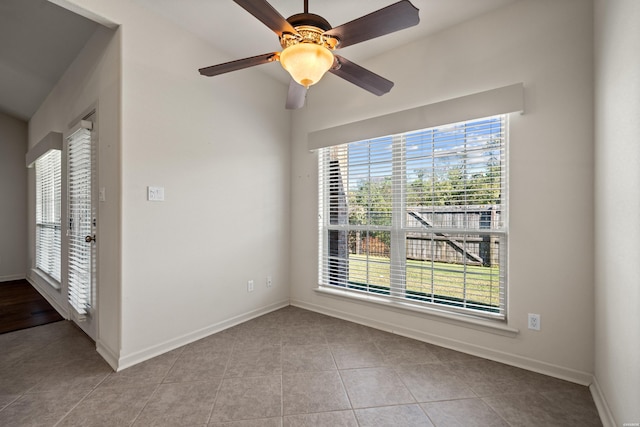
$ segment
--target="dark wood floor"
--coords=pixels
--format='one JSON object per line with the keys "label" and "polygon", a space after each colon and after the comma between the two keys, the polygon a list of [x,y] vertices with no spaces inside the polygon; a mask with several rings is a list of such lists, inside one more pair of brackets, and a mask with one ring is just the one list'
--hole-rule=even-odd
{"label": "dark wood floor", "polygon": [[18,280],[16,281],[0,282],[0,334],[17,330],[24,329],[57,321],[63,320],[62,316],[25,280]]}

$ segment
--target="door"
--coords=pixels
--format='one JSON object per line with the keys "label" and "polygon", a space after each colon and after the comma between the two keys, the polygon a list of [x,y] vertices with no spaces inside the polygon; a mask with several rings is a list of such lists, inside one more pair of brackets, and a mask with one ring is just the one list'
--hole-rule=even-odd
{"label": "door", "polygon": [[96,265],[95,261],[96,243],[96,228],[97,222],[94,198],[95,136],[93,129],[92,114],[73,128],[66,139],[67,147],[67,201],[69,226],[67,235],[68,239],[68,250],[67,287],[71,318],[95,341],[97,328],[96,323]]}

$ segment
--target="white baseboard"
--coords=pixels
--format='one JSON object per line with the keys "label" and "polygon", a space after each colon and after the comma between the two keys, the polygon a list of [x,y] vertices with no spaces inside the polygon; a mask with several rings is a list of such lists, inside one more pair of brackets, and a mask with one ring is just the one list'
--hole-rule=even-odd
{"label": "white baseboard", "polygon": [[122,370],[139,363],[203,338],[231,327],[287,306],[289,305],[289,300],[287,299],[225,320],[201,329],[148,348],[119,358],[117,366],[113,368],[117,371]]}
{"label": "white baseboard", "polygon": [[0,283],[3,282],[9,281],[22,280],[26,279],[26,275],[24,274],[16,274],[12,275],[8,275],[0,276]]}
{"label": "white baseboard", "polygon": [[371,318],[356,315],[338,310],[332,309],[298,300],[291,300],[291,305],[339,318],[393,333],[426,342],[469,354],[521,368],[586,386],[591,385],[594,376],[590,373],[576,370],[521,356],[499,351],[489,348],[468,343],[410,328],[376,320]]}
{"label": "white baseboard", "polygon": [[113,351],[109,348],[104,345],[99,340],[96,344],[96,350],[100,355],[111,367],[116,372],[118,365],[118,354]]}
{"label": "white baseboard", "polygon": [[603,424],[603,427],[617,427],[612,413],[603,394],[596,377],[594,375],[594,379],[592,383],[589,388],[601,420]]}

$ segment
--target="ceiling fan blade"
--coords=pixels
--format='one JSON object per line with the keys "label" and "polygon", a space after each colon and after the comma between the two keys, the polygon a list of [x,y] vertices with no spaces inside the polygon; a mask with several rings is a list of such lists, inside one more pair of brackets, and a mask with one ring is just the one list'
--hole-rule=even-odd
{"label": "ceiling fan blade", "polygon": [[327,31],[323,35],[337,38],[339,40],[338,49],[368,40],[398,31],[419,24],[419,10],[407,0],[403,0],[396,3]]}
{"label": "ceiling fan blade", "polygon": [[277,57],[277,53],[268,53],[252,57],[236,60],[199,69],[200,74],[206,76],[214,76],[238,70],[275,61]]}
{"label": "ceiling fan blade", "polygon": [[268,27],[280,37],[284,31],[293,34],[298,34],[294,27],[274,8],[265,0],[233,0],[236,3]]}
{"label": "ceiling fan blade", "polygon": [[338,65],[328,71],[376,95],[380,96],[390,91],[394,84],[393,82],[382,77],[338,55],[334,55],[337,61]]}
{"label": "ceiling fan blade", "polygon": [[299,84],[292,79],[291,78],[288,90],[286,105],[286,109],[290,109],[290,110],[302,108],[305,102],[307,92],[307,88]]}

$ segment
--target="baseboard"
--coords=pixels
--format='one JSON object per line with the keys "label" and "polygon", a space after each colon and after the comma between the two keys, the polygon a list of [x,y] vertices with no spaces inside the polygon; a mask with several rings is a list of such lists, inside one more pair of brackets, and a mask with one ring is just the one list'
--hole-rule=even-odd
{"label": "baseboard", "polygon": [[[70,320],[69,314],[67,308],[60,305],[59,301],[47,292],[45,288],[49,285],[43,285],[39,282],[28,276],[26,279],[47,301],[65,320]],[[54,289],[53,292],[60,292]]]}
{"label": "baseboard", "polygon": [[8,275],[0,276],[0,283],[3,282],[19,280],[23,280],[26,279],[26,275],[24,274],[16,274],[12,275]]}
{"label": "baseboard", "polygon": [[130,354],[120,358],[115,369],[117,371],[125,369],[134,365],[185,345],[252,319],[287,306],[289,305],[289,300],[287,299],[225,320],[201,329],[167,341],[140,351]]}
{"label": "baseboard", "polygon": [[297,300],[291,300],[291,305],[375,328],[440,346],[517,367],[536,372],[582,385],[587,386],[593,382],[593,374],[551,364],[533,359],[500,351],[485,347],[467,343],[442,336],[373,319]]}
{"label": "baseboard", "polygon": [[114,371],[117,371],[118,363],[118,355],[110,349],[102,344],[99,340],[96,344],[96,350],[101,357],[109,364]]}
{"label": "baseboard", "polygon": [[603,427],[617,427],[612,413],[603,394],[596,377],[594,376],[593,383],[589,386],[591,394],[600,417]]}

